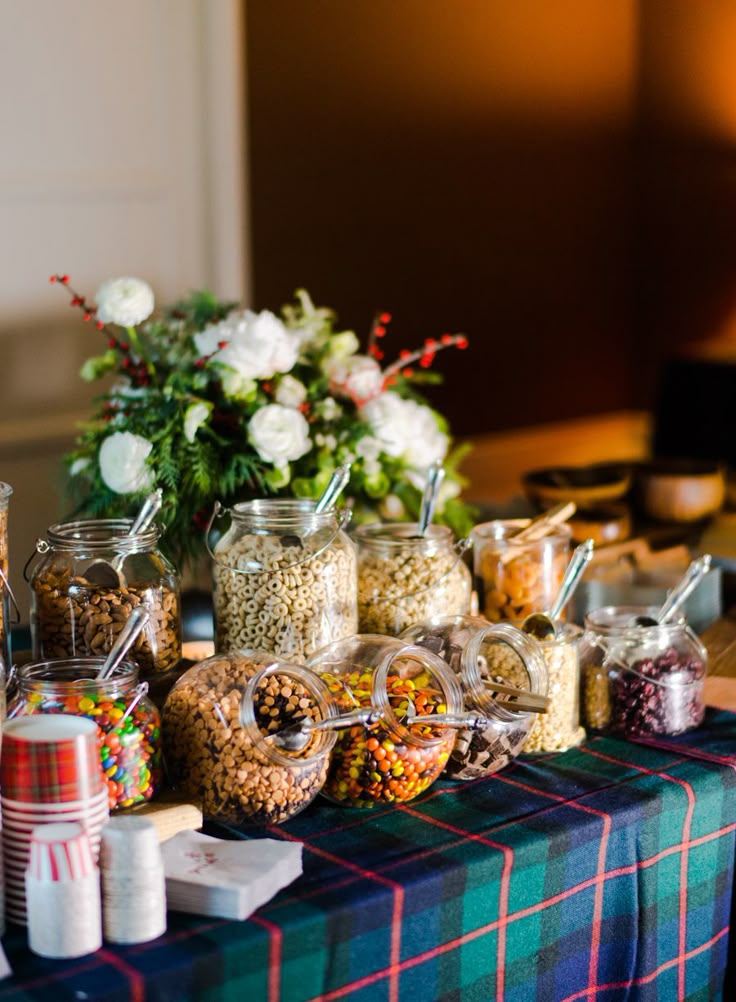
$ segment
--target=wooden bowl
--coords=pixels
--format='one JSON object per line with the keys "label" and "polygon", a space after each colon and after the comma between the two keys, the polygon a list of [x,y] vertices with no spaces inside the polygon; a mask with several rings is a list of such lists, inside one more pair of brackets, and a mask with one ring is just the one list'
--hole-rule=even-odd
{"label": "wooden bowl", "polygon": [[588,466],[572,467],[554,467],[530,471],[523,476],[522,483],[528,498],[543,509],[562,501],[573,501],[580,509],[621,498],[628,492],[632,481],[632,474],[629,465],[614,463],[602,463]]}
{"label": "wooden bowl", "polygon": [[630,509],[626,503],[619,502],[588,508],[578,508],[568,523],[571,529],[573,541],[579,543],[591,538],[597,548],[628,539],[631,534],[632,527]]}
{"label": "wooden bowl", "polygon": [[697,522],[718,512],[723,505],[725,497],[725,475],[721,465],[711,461],[688,459],[659,459],[643,465],[637,471],[637,493],[642,510],[648,516],[658,521],[681,523]]}

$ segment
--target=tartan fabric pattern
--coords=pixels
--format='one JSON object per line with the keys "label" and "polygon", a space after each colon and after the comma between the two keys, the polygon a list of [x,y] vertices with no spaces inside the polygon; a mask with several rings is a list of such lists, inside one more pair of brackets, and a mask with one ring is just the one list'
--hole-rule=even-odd
{"label": "tartan fabric pattern", "polygon": [[[563,754],[519,758],[497,776],[464,784],[439,780],[421,800],[394,809],[352,810],[317,801],[297,817],[265,834],[304,842],[304,875],[243,924],[170,913],[168,934],[153,943],[104,949],[95,955],[61,964],[32,957],[24,947],[24,934],[13,929],[4,941],[15,976],[0,983],[0,1000],[67,999],[152,999],[252,1000],[256,1002],[349,999],[353,1002],[458,1002],[531,1002],[720,999],[727,960],[736,837],[736,715],[709,710],[703,729],[677,738],[631,742],[601,735]],[[212,825],[211,834],[244,838],[237,830]]]}
{"label": "tartan fabric pattern", "polygon": [[70,802],[89,798],[101,793],[103,778],[100,767],[98,744],[96,735],[80,735],[72,739],[65,739],[53,742],[46,742],[17,739],[12,741],[12,755],[8,753],[9,738],[5,737],[5,758],[2,764],[2,793],[5,798],[21,802]]}

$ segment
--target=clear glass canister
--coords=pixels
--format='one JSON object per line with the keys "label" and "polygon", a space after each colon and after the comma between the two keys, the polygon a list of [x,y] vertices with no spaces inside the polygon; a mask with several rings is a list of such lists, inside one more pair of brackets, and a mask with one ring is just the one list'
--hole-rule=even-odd
{"label": "clear glass canister", "polygon": [[538,642],[547,668],[549,705],[548,712],[537,716],[522,749],[522,753],[561,752],[578,745],[587,737],[580,721],[579,684],[579,646],[582,634],[581,628],[575,624],[568,623],[558,625],[556,637]]}
{"label": "clear glass canister", "polygon": [[269,652],[299,662],[332,641],[357,631],[357,568],[355,546],[344,531],[351,513],[332,509],[317,514],[314,501],[298,499],[261,499],[234,505],[229,528],[210,551],[213,559],[216,650],[250,648]]}
{"label": "clear glass canister", "polygon": [[16,687],[8,708],[9,717],[43,713],[66,713],[87,717],[97,724],[99,733],[101,767],[105,775],[110,809],[127,808],[146,802],[160,789],[162,778],[162,756],[160,714],[147,695],[147,683],[139,682],[137,667],[131,663],[122,662],[107,679],[101,680],[97,678],[105,658],[74,658],[25,664],[15,670]]}
{"label": "clear glass canister", "polygon": [[402,634],[402,639],[426,648],[446,661],[461,682],[466,710],[477,711],[487,719],[482,729],[459,731],[446,771],[449,777],[466,780],[492,774],[505,766],[521,751],[539,715],[514,708],[515,695],[493,689],[494,683],[513,686],[526,693],[544,696],[547,692],[547,673],[538,642],[510,624],[491,625],[484,619],[464,616],[438,618],[411,627]]}
{"label": "clear glass canister", "polygon": [[456,543],[450,528],[439,525],[430,525],[424,536],[419,535],[417,523],[364,524],[355,531],[358,548],[358,590],[359,630],[364,633],[376,633],[397,636],[408,627],[438,615],[465,614],[469,612],[472,587],[471,574],[463,559],[463,554],[468,545],[466,540]]}
{"label": "clear glass canister", "polygon": [[323,793],[333,801],[350,806],[365,807],[407,802],[424,792],[444,770],[453,747],[456,732],[448,726],[425,721],[428,716],[462,712],[462,692],[453,674],[442,660],[426,649],[388,636],[357,635],[331,645],[311,658],[306,666],[325,680],[341,713],[369,707],[379,718],[369,726],[359,724],[338,732],[329,772]]}
{"label": "clear glass canister", "polygon": [[0,724],[4,718],[5,696],[5,674],[9,669],[11,663],[10,642],[10,620],[9,616],[10,606],[9,566],[8,551],[8,510],[9,500],[14,489],[9,485],[0,481],[0,672],[1,676],[0,681]]}
{"label": "clear glass canister", "polygon": [[56,524],[48,529],[48,540],[37,540],[36,549],[40,557],[29,578],[31,593],[31,628],[34,659],[100,656],[109,651],[133,608],[143,603],[151,616],[131,648],[129,658],[136,663],[142,676],[168,671],[181,660],[181,619],[179,579],[174,568],[158,549],[158,531],[155,527],[130,535],[133,520],[120,518],[76,521]]}
{"label": "clear glass canister", "polygon": [[325,781],[330,751],[336,737],[329,731],[312,732],[303,747],[291,751],[275,742],[272,735],[299,720],[323,721],[330,715],[333,704],[325,683],[306,669],[261,652],[243,651],[210,657],[189,669],[177,682],[166,699],[163,716],[164,749],[167,773],[175,788],[200,801],[205,816],[238,825],[255,826],[282,823],[311,803]]}
{"label": "clear glass canister", "polygon": [[569,557],[571,532],[567,525],[555,526],[554,530],[541,538],[525,543],[514,543],[513,536],[528,524],[528,520],[496,520],[476,525],[472,531],[474,578],[480,613],[492,622],[521,620],[531,613],[550,609],[557,594]]}
{"label": "clear glass canister", "polygon": [[682,621],[655,626],[637,625],[637,616],[653,616],[655,609],[638,606],[609,606],[590,612],[585,618],[585,627],[580,650],[582,715],[585,725],[594,729],[616,731],[631,736],[678,734],[700,725],[704,715],[704,680],[707,668],[707,651],[695,633]]}

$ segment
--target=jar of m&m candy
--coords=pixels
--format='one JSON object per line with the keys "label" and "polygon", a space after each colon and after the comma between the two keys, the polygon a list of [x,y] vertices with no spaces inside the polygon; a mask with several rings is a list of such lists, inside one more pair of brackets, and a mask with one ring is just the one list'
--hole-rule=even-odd
{"label": "jar of m&m candy", "polygon": [[309,660],[307,666],[325,681],[341,714],[371,708],[373,722],[339,729],[323,794],[337,803],[360,807],[368,807],[409,801],[425,791],[439,776],[447,764],[455,739],[455,724],[449,720],[462,714],[463,700],[460,686],[448,666],[432,652],[392,637],[367,634],[350,637],[326,647]]}
{"label": "jar of m&m candy", "polygon": [[67,713],[88,717],[98,725],[101,765],[107,784],[110,809],[128,808],[150,800],[160,786],[162,775],[161,729],[159,712],[147,696],[147,683],[139,681],[136,666],[123,662],[107,679],[96,678],[105,659],[80,658],[27,664],[17,668],[15,677],[16,688],[8,708],[8,717],[45,713]]}

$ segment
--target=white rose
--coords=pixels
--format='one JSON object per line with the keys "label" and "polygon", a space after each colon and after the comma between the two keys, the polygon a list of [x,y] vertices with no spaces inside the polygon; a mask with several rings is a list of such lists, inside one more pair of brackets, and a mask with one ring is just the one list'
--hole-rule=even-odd
{"label": "white rose", "polygon": [[149,317],[154,309],[154,295],[152,289],[145,281],[131,277],[121,277],[107,280],[99,287],[94,297],[97,305],[97,319],[104,323],[112,323],[125,327],[133,327]]}
{"label": "white rose", "polygon": [[285,326],[271,311],[265,310],[257,314],[247,310],[239,313],[234,313],[213,327],[209,327],[195,338],[198,348],[215,345],[225,342],[225,346],[211,354],[211,362],[230,368],[248,379],[269,379],[278,373],[287,373],[298,359],[299,337]]}
{"label": "white rose", "polygon": [[184,421],[184,433],[187,440],[192,444],[198,430],[208,419],[213,406],[205,402],[197,402],[190,405],[185,412]]}
{"label": "white rose", "polygon": [[305,401],[307,394],[307,390],[303,383],[287,373],[280,380],[274,396],[276,402],[288,407],[297,408]]}
{"label": "white rose", "polygon": [[134,493],[150,489],[154,482],[153,472],[145,463],[152,449],[152,443],[143,437],[127,432],[115,432],[103,440],[99,453],[99,463],[102,479],[109,488],[119,494]]}
{"label": "white rose", "polygon": [[325,367],[330,380],[330,389],[332,393],[348,397],[361,404],[372,399],[382,392],[384,378],[379,365],[374,359],[363,355],[354,355],[343,358],[332,358]]}
{"label": "white rose", "polygon": [[392,391],[387,391],[371,400],[361,408],[361,416],[370,426],[384,453],[395,458],[400,458],[410,467],[425,469],[435,461],[445,459],[450,439],[439,429],[436,418],[431,409],[412,400],[402,398]]}
{"label": "white rose", "polygon": [[247,399],[256,392],[257,386],[255,380],[248,378],[233,370],[229,369],[224,369],[221,376],[221,382],[224,395],[231,398],[240,400]]}
{"label": "white rose", "polygon": [[278,404],[270,404],[261,408],[251,419],[248,426],[248,439],[263,460],[279,467],[299,458],[309,452],[312,444],[309,437],[309,426],[303,415],[297,410]]}

